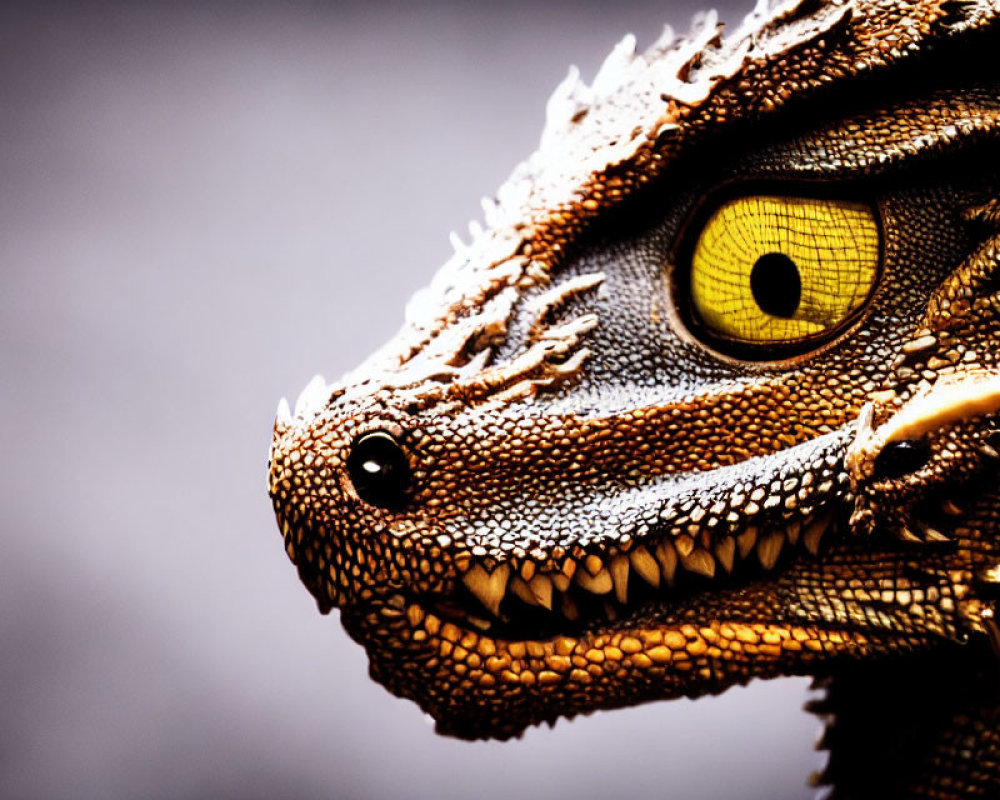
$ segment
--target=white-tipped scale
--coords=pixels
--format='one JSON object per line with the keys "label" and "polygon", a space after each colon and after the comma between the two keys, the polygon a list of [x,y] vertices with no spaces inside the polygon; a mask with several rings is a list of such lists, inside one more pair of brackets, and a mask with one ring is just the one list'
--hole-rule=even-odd
{"label": "white-tipped scale", "polygon": [[316,374],[309,382],[299,395],[295,403],[294,416],[299,417],[309,416],[319,411],[325,404],[329,397],[329,391],[322,375]]}
{"label": "white-tipped scale", "polygon": [[292,420],[292,415],[288,401],[285,397],[281,397],[278,404],[275,417],[275,423],[276,427],[285,427],[291,424]]}
{"label": "white-tipped scale", "polygon": [[636,49],[636,37],[632,34],[627,34],[613,49],[603,62],[592,82],[591,89],[596,96],[602,97],[611,93],[626,80],[630,66],[635,57]]}

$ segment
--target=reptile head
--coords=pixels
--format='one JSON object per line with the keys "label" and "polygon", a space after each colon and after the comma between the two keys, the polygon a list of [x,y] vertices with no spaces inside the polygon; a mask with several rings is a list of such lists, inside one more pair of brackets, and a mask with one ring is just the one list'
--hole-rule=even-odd
{"label": "reptile head", "polygon": [[[288,554],[323,612],[339,606],[346,629],[368,649],[373,677],[432,713],[442,731],[464,736],[509,736],[538,721],[656,698],[714,692],[756,676],[809,672],[836,660],[927,647],[985,630],[986,605],[974,576],[995,557],[981,511],[949,516],[958,486],[994,473],[987,430],[995,402],[997,219],[998,15],[991,2],[807,2],[771,9],[762,4],[729,36],[707,15],[688,38],[665,36],[640,56],[629,37],[613,52],[589,88],[572,73],[551,99],[541,147],[485,206],[486,221],[408,308],[408,321],[396,339],[337,385],[314,379],[291,412],[283,402],[275,424],[269,486]],[[945,385],[976,387],[977,406],[944,398]],[[912,406],[930,391],[939,414]]]}

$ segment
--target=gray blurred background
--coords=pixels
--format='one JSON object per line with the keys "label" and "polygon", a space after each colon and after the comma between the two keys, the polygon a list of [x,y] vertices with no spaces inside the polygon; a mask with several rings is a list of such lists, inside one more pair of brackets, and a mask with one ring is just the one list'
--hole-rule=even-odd
{"label": "gray blurred background", "polygon": [[[520,742],[470,744],[437,737],[414,705],[395,699],[368,679],[363,651],[347,639],[335,615],[321,618],[285,556],[263,486],[273,410],[282,393],[293,398],[315,371],[336,378],[394,333],[407,299],[451,253],[446,235],[479,215],[478,204],[538,142],[545,100],[573,62],[589,80],[615,41],[632,30],[645,48],[667,21],[686,31],[694,5],[626,1],[615,8],[596,2],[547,4],[177,3],[3,4],[0,16],[0,333],[3,534],[0,566],[0,796],[45,798],[162,797],[494,798],[543,797],[808,798],[804,777],[822,760],[812,749],[818,722],[798,710],[807,693],[805,679],[757,683],[708,700],[653,704],[529,731]],[[736,23],[751,3],[723,6],[723,18]]]}

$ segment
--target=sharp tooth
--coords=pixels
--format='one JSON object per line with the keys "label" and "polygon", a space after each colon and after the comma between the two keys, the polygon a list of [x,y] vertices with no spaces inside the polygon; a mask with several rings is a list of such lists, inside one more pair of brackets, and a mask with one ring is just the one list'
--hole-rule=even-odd
{"label": "sharp tooth", "polygon": [[610,566],[610,571],[614,587],[616,597],[619,603],[626,604],[628,600],[629,558],[624,555],[617,555],[612,560]]}
{"label": "sharp tooth", "polygon": [[960,516],[964,514],[963,510],[950,499],[942,502],[941,509],[947,514],[953,516]]}
{"label": "sharp tooth", "polygon": [[575,602],[569,594],[563,594],[561,600],[561,610],[563,615],[569,620],[574,621],[579,618],[579,611]]}
{"label": "sharp tooth", "polygon": [[329,396],[327,387],[322,375],[317,374],[309,382],[299,395],[296,401],[294,413],[295,417],[311,415],[322,408]]}
{"label": "sharp tooth", "polygon": [[529,581],[529,585],[540,605],[551,611],[552,605],[553,582],[547,575],[537,574]]}
{"label": "sharp tooth", "polygon": [[275,420],[275,427],[287,427],[292,421],[292,416],[287,398],[282,397],[279,402],[277,408]]}
{"label": "sharp tooth", "polygon": [[753,549],[757,541],[757,526],[750,526],[741,533],[737,538],[738,550],[741,558],[745,559]]}
{"label": "sharp tooth", "polygon": [[530,581],[535,574],[536,568],[534,561],[527,560],[522,563],[520,570],[521,577],[526,581]]}
{"label": "sharp tooth", "polygon": [[467,614],[466,619],[474,626],[484,631],[490,630],[491,622],[475,616]]}
{"label": "sharp tooth", "polygon": [[715,553],[716,557],[727,573],[731,573],[733,569],[734,563],[736,544],[735,538],[728,537],[715,546]]}
{"label": "sharp tooth", "polygon": [[920,529],[925,536],[927,541],[946,543],[953,541],[950,538],[932,526],[925,524],[920,524]]}
{"label": "sharp tooth", "polygon": [[831,517],[827,515],[815,519],[807,525],[804,532],[803,539],[805,546],[814,556],[818,555],[820,541],[830,526],[831,522]]}
{"label": "sharp tooth", "polygon": [[509,588],[515,595],[528,605],[539,605],[538,600],[528,583],[518,576],[513,576],[510,581]]}
{"label": "sharp tooth", "polygon": [[689,554],[681,558],[681,562],[687,570],[704,576],[708,578],[713,578],[715,571],[715,562],[712,556],[704,549],[699,548],[694,550]]}
{"label": "sharp tooth", "polygon": [[660,571],[655,560],[644,546],[640,546],[631,552],[629,557],[632,566],[640,577],[653,587],[658,588],[660,581]]}
{"label": "sharp tooth", "polygon": [[491,613],[497,616],[499,612],[499,606],[504,596],[509,572],[509,567],[506,563],[498,567],[491,573],[487,573],[481,565],[475,564],[463,577],[463,581],[469,589]]}
{"label": "sharp tooth", "polygon": [[798,519],[789,524],[785,531],[785,535],[788,541],[793,545],[797,543],[801,529],[801,523]]}
{"label": "sharp tooth", "polygon": [[614,621],[618,619],[618,614],[617,610],[614,605],[610,600],[604,601],[604,611],[606,616],[610,621]]}
{"label": "sharp tooth", "polygon": [[603,563],[597,555],[592,554],[587,556],[584,562],[584,566],[591,576],[596,576],[603,568]]}
{"label": "sharp tooth", "polygon": [[656,558],[659,563],[664,577],[669,585],[673,585],[677,561],[677,555],[673,545],[669,542],[661,542],[656,549]]}
{"label": "sharp tooth", "polygon": [[896,536],[901,540],[906,542],[923,544],[923,540],[917,536],[907,526],[903,525],[896,530]]}
{"label": "sharp tooth", "polygon": [[551,579],[554,587],[561,592],[565,592],[569,588],[570,582],[570,578],[562,573],[553,573]]}
{"label": "sharp tooth", "polygon": [[674,544],[678,553],[682,558],[690,554],[694,547],[695,543],[693,537],[683,534],[675,538]]}
{"label": "sharp tooth", "polygon": [[595,575],[590,575],[587,570],[578,570],[576,574],[575,579],[581,587],[595,594],[605,594],[611,591],[613,587],[613,579],[608,569],[603,568]]}
{"label": "sharp tooth", "polygon": [[771,569],[775,564],[780,554],[785,538],[783,532],[773,532],[762,537],[758,545],[757,550],[758,557],[761,564],[765,569]]}

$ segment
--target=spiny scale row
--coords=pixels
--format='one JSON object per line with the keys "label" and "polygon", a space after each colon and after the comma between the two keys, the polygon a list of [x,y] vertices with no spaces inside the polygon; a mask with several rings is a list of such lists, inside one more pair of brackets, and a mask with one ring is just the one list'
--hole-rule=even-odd
{"label": "spiny scale row", "polygon": [[[816,556],[822,536],[832,527],[832,516],[827,514],[804,523],[795,522],[784,528],[760,531],[755,527],[747,528],[737,535],[727,537],[714,546],[713,552],[696,545],[691,537],[635,547],[628,554],[616,554],[606,561],[593,553],[578,562],[566,560],[562,572],[513,574],[509,564],[502,564],[489,571],[480,564],[473,564],[462,576],[463,584],[494,617],[499,617],[501,604],[510,592],[525,604],[559,612],[573,620],[572,602],[567,609],[568,591],[573,584],[594,595],[613,595],[620,605],[627,605],[630,574],[634,573],[653,590],[674,585],[678,568],[706,578],[713,578],[722,571],[729,575],[733,572],[737,554],[743,561],[755,553],[761,566],[767,570],[774,567],[786,543],[794,545],[801,539],[806,549]],[[563,595],[558,606],[553,602],[556,591]]]}

